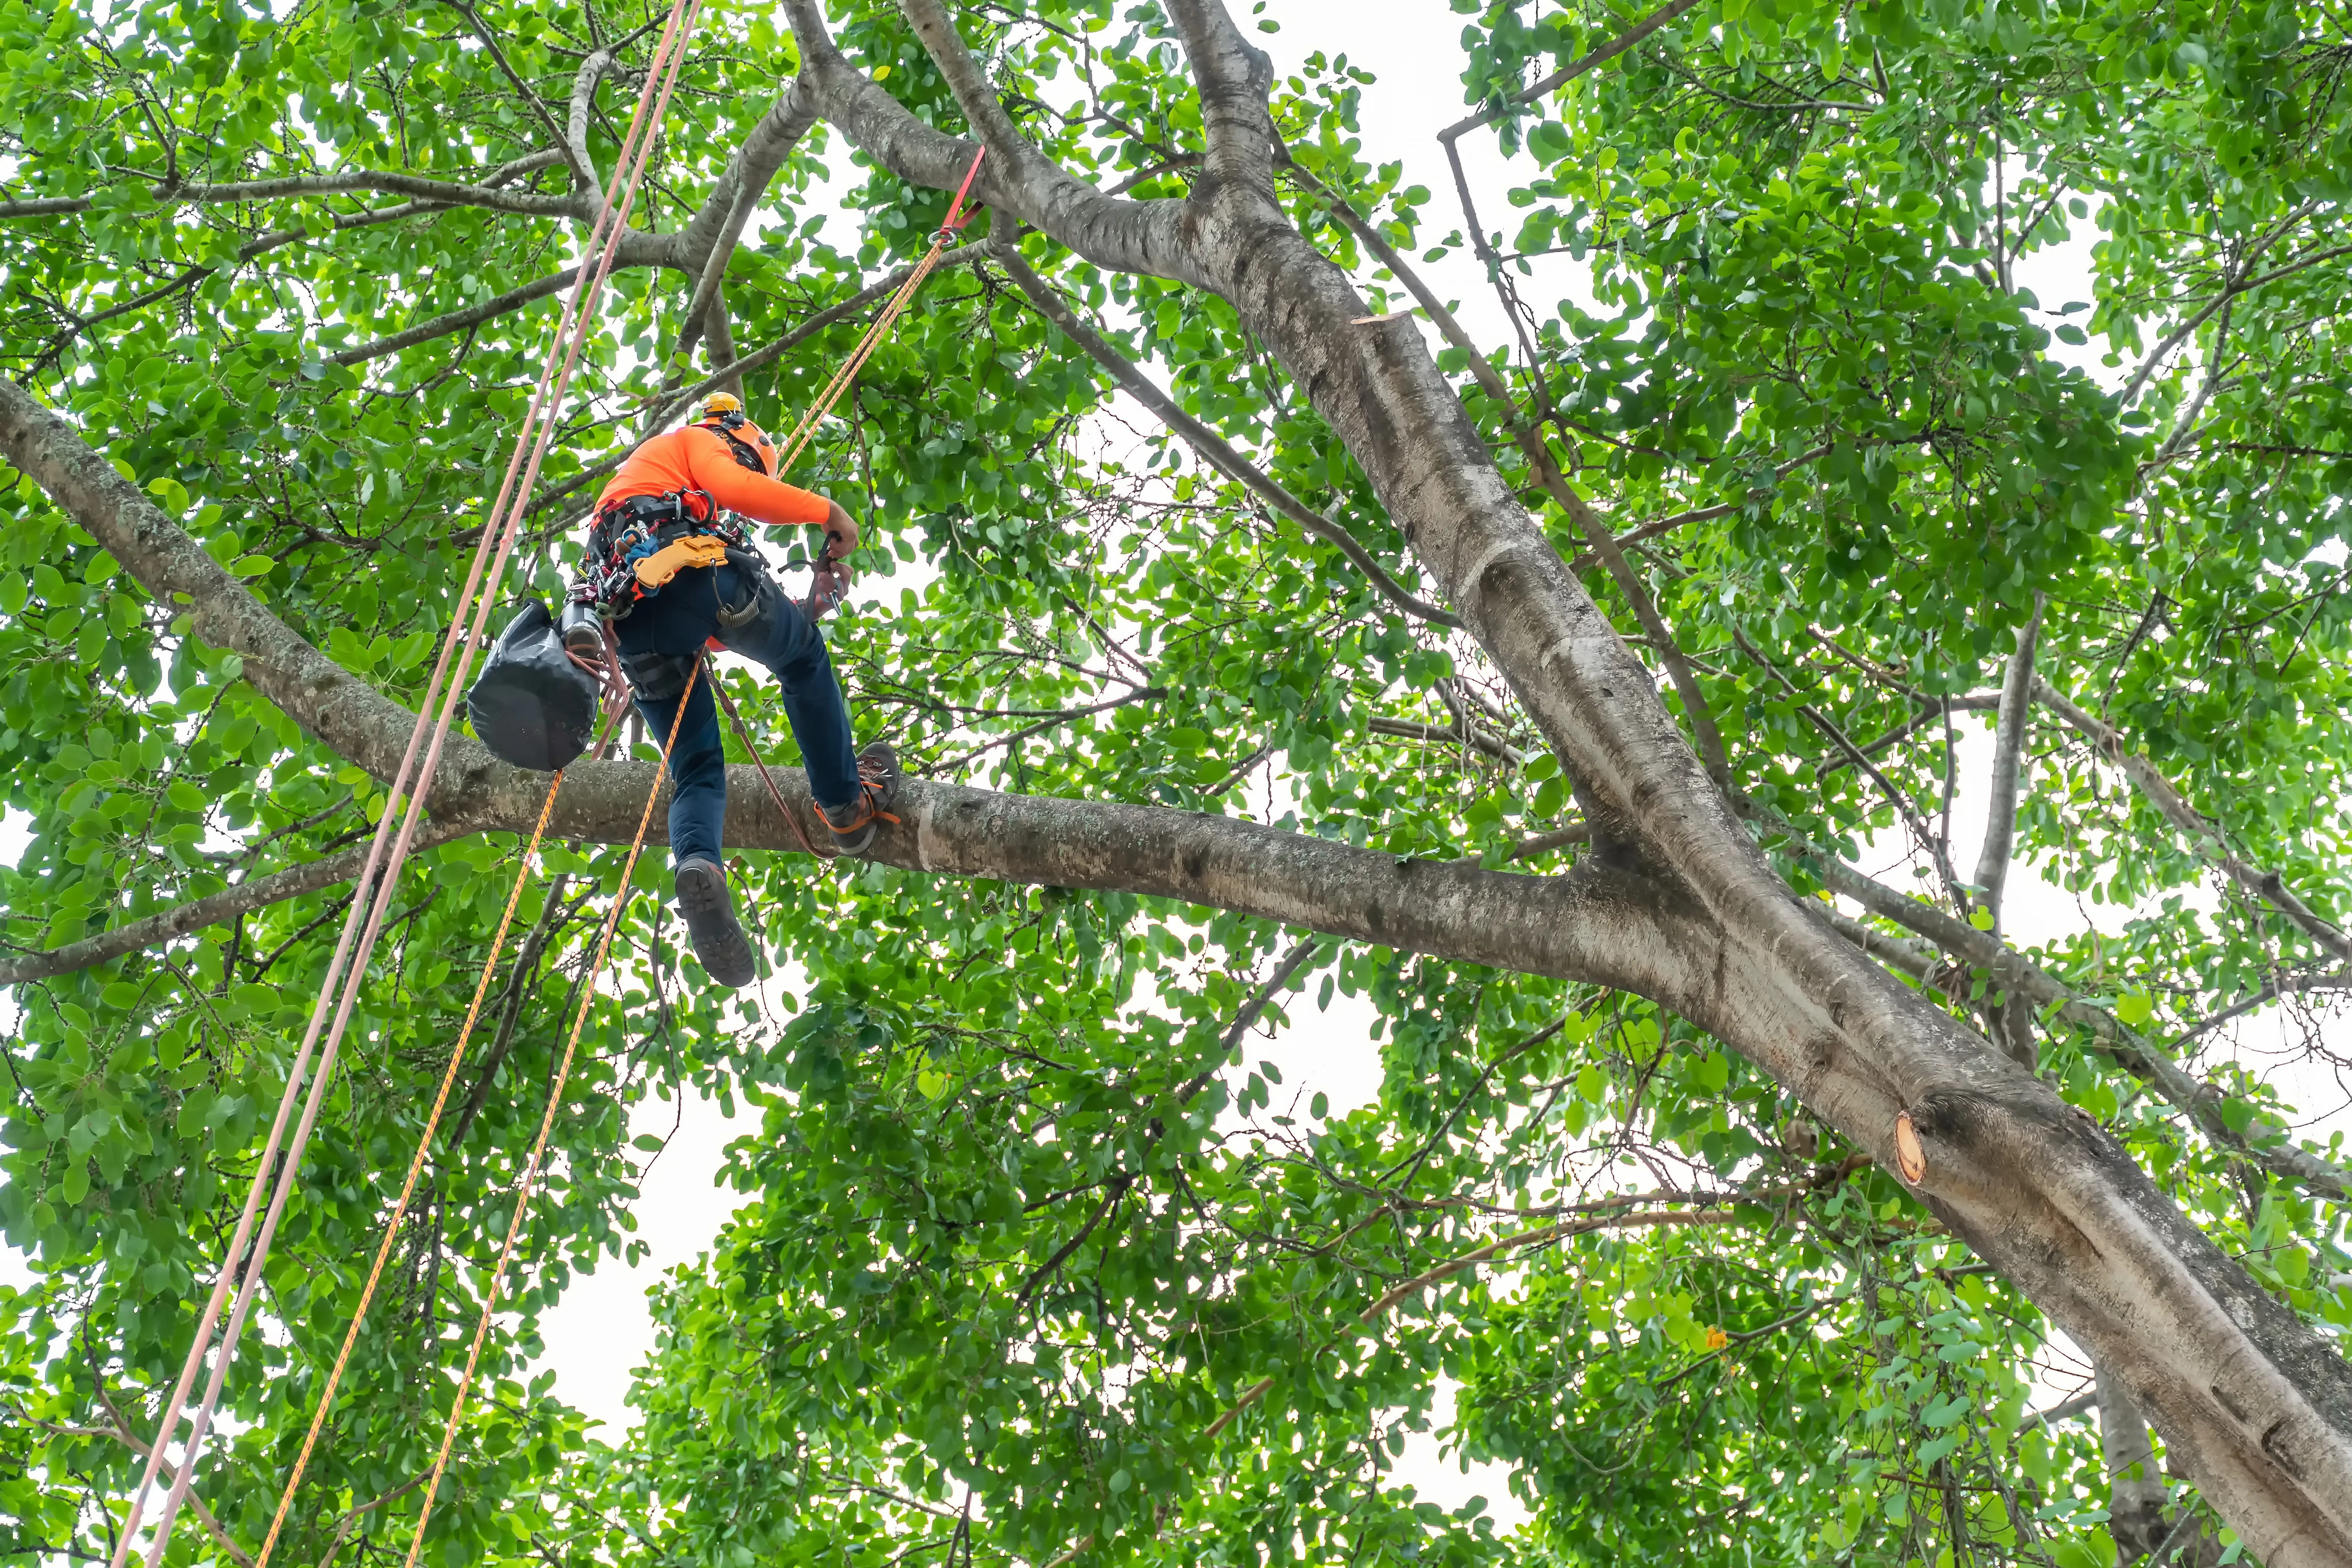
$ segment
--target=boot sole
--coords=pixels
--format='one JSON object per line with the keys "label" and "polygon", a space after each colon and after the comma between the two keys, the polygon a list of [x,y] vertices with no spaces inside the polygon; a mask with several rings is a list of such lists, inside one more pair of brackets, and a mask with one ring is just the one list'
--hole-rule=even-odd
{"label": "boot sole", "polygon": [[722,873],[706,865],[691,862],[676,873],[677,901],[696,955],[712,981],[725,988],[740,989],[756,977],[756,961],[746,936],[734,913]]}

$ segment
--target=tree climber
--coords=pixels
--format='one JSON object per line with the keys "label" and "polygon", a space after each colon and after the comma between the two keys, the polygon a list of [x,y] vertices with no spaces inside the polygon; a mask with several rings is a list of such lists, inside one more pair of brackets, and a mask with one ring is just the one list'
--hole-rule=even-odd
{"label": "tree climber", "polygon": [[[656,736],[677,730],[668,763],[675,784],[668,821],[677,903],[698,956],[712,980],[733,988],[751,981],[756,967],[719,860],[727,790],[720,730],[709,678],[694,680],[682,721],[677,704],[707,645],[739,653],[774,673],[820,816],[842,854],[864,853],[895,799],[901,773],[892,747],[879,740],[856,752],[844,697],[815,622],[844,596],[854,576],[845,559],[859,544],[858,524],[839,504],[775,479],[777,455],[768,436],[749,422],[738,398],[723,393],[709,397],[695,423],[647,440],[627,459],[600,494],[581,576],[572,586],[562,625],[567,647],[601,660],[604,643],[599,619],[614,622],[621,665],[645,722]],[[772,526],[822,526],[826,542],[806,604],[791,601],[772,578],[744,525],[730,513]]]}

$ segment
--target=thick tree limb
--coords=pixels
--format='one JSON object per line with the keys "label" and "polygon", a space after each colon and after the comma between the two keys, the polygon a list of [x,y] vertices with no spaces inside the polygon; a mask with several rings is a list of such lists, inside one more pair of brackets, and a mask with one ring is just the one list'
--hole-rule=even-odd
{"label": "thick tree limb", "polygon": [[1206,151],[1202,179],[1212,185],[1245,186],[1274,199],[1273,172],[1276,161],[1288,154],[1265,107],[1275,78],[1271,58],[1236,30],[1220,0],[1169,0],[1169,10],[1178,27],[1198,91]]}
{"label": "thick tree limb", "polygon": [[2268,902],[2315,943],[2341,962],[2352,964],[2352,941],[2342,928],[2318,915],[2285,886],[2281,873],[2251,865],[2233,851],[2219,824],[2202,815],[2145,757],[2130,749],[2123,733],[2078,706],[2043,677],[2033,678],[2034,697],[2087,740],[2098,753],[2121,769],[2153,808],[2169,823],[2190,839],[2214,864],[2248,894]]}
{"label": "thick tree limb", "polygon": [[696,287],[685,312],[672,358],[682,362],[705,329],[704,322],[743,232],[774,175],[816,120],[811,98],[794,84],[745,136],[702,208],[680,233],[685,254],[706,256]]}
{"label": "thick tree limb", "polygon": [[587,144],[595,91],[604,75],[614,68],[616,62],[610,51],[600,49],[589,54],[576,72],[569,98],[566,125],[562,133],[562,142],[572,171],[575,193],[585,196],[600,192],[604,185]]}
{"label": "thick tree limb", "polygon": [[1188,444],[1202,459],[1247,488],[1308,535],[1335,546],[1388,600],[1419,618],[1453,628],[1463,624],[1458,617],[1410,593],[1344,526],[1313,510],[1161,390],[1076,312],[1008,246],[997,260],[1042,315],[1106,370],[1118,385]]}
{"label": "thick tree limb", "polygon": [[[138,950],[169,942],[211,925],[349,881],[361,871],[368,852],[365,845],[267,874],[55,949],[0,959],[0,986],[16,985],[102,964]],[[421,831],[415,847],[420,852],[460,836],[460,831],[434,824]]]}
{"label": "thick tree limb", "polygon": [[2167,1537],[2166,1483],[2157,1461],[2147,1419],[2126,1388],[2102,1368],[2095,1367],[2095,1389],[2103,1453],[2110,1488],[2109,1526],[2120,1562],[2131,1563],[2152,1555]]}
{"label": "thick tree limb", "polygon": [[[1180,232],[1183,203],[1173,199],[1139,202],[1108,196],[1057,168],[1016,133],[998,145],[982,131],[990,152],[973,186],[973,199],[1043,229],[1087,259],[1120,270],[1199,281],[1184,270],[1190,251]],[[803,59],[802,84],[814,94],[813,109],[894,172],[934,189],[954,190],[961,184],[978,148],[971,142],[935,130],[916,118],[872,79],[848,64],[833,42],[815,0],[786,0],[784,9]],[[1010,124],[999,105],[989,114],[993,97],[982,83],[971,103],[960,102],[973,125]],[[946,71],[961,46],[959,41],[940,68]],[[938,25],[924,41],[941,37]]]}

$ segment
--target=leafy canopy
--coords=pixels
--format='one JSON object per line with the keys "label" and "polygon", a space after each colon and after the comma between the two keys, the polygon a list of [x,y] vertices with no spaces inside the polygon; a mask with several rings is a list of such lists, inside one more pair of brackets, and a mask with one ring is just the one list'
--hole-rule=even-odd
{"label": "leafy canopy", "polygon": [[[2053,1352],[2046,1323],[1738,1058],[1637,998],[1287,933],[1196,907],[746,856],[736,873],[777,981],[756,998],[709,988],[658,898],[622,925],[624,977],[597,995],[541,1195],[426,1546],[450,1563],[2108,1562],[2095,1439],[2079,1425],[2022,1425]],[[1702,5],[1607,65],[1528,97],[1522,89],[1608,41],[1627,20],[1601,7],[1461,1],[1465,110],[1491,110],[1508,182],[1472,191],[1477,218],[1364,156],[1342,37],[1276,85],[1291,212],[1377,308],[1412,302],[1334,204],[1420,265],[1506,295],[1515,339],[1484,345],[1516,405],[1486,392],[1457,347],[1443,364],[1566,556],[1582,534],[1550,509],[1507,434],[1531,419],[1632,552],[1728,738],[1732,783],[1831,853],[1894,852],[1956,915],[1977,915],[1971,845],[1947,844],[1957,734],[2041,604],[2039,666],[2217,822],[2221,841],[2337,918],[2347,672],[2344,76],[2340,7],[2142,2]],[[593,87],[584,146],[608,170],[656,13],[485,1],[0,5],[0,356],[295,628],[367,680],[415,702],[551,332],[556,297],[499,302],[570,264],[559,142],[576,73],[616,45],[624,71]],[[1031,792],[1257,815],[1399,854],[1557,870],[1578,854],[1568,781],[1474,646],[1374,591],[1335,551],[1112,403],[1104,373],[987,266],[945,269],[860,381],[798,476],[865,519],[869,576],[833,626],[860,727],[932,775]],[[45,1561],[105,1552],[156,1401],[177,1372],[350,891],[289,900],[167,946],[16,988],[0,1223],[38,1276],[0,1292],[0,1551]],[[5,872],[5,942],[37,952],[357,841],[381,787],[264,702],[27,480],[16,480],[0,574],[0,754],[29,841]],[[2196,1023],[2326,956],[2045,708],[2029,733],[2017,851],[2097,912],[2036,959],[2151,1038],[2178,1040],[2230,1136],[2188,1120],[2094,1038],[2043,1019],[2040,1066],[2265,1284],[2315,1322],[2352,1323],[2333,1207],[2246,1152],[2291,1138],[2294,1111]],[[288,1560],[389,1562],[403,1551],[618,850],[560,845],[520,917],[539,937],[496,977],[494,1036],[398,1251],[294,1518]],[[250,1552],[300,1439],[515,870],[505,836],[460,839],[416,858],[402,888],[198,1491]],[[729,1165],[744,1206],[700,1264],[665,1282],[632,1433],[589,1430],[529,1364],[572,1274],[640,1249],[628,1114],[650,1096],[709,1094],[757,1115]],[[1024,131],[1082,176],[1139,196],[1182,194],[1202,148],[1201,112],[1167,17],[1152,1],[975,6],[959,16]],[[1189,409],[1411,580],[1410,552],[1360,468],[1223,302],[1150,278],[1106,275],[1032,236],[1034,264]],[[821,126],[782,164],[724,292],[738,352],[770,342],[913,256],[944,211]],[[639,223],[674,235],[798,65],[773,13],[713,8],[671,109]],[[546,482],[552,494],[643,434],[698,262],[618,271]],[[1506,1462],[1532,1521],[1507,1533],[1418,1500],[1391,1474],[1443,1378],[1460,1385],[1449,1442]],[[1383,1086],[1375,1103],[1303,1101],[1240,1025],[1354,999]],[[930,59],[888,7],[834,16],[854,61],[921,118],[961,120]],[[806,405],[862,324],[822,331],[747,380],[772,428]],[[353,188],[190,195],[200,187],[380,170],[505,193],[505,206]],[[570,567],[574,485],[535,513],[517,589],[552,594]],[[2095,297],[2037,300],[2018,276],[2088,239]],[[772,761],[794,759],[776,707],[740,667],[727,674]],[[1980,969],[1913,978],[1973,1023],[1998,999]],[[1801,892],[1820,886],[1796,836],[1772,840]],[[1622,628],[1633,608],[1596,566],[1586,580]]]}

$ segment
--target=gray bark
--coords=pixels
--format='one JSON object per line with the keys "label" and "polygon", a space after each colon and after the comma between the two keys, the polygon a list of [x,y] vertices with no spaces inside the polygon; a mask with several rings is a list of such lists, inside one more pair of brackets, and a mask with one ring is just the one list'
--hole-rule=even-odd
{"label": "gray bark", "polygon": [[[1137,202],[1108,196],[1052,164],[1014,132],[1000,109],[991,117],[982,103],[974,124],[982,127],[991,155],[980,168],[971,200],[1009,213],[1103,267],[1200,282],[1179,270],[1192,252],[1179,228],[1187,217],[1187,203],[1172,199]],[[820,115],[904,179],[950,192],[961,186],[979,146],[937,130],[912,116],[881,87],[849,64],[833,44],[814,0],[786,0],[784,10],[803,55],[802,87],[816,94]],[[942,37],[940,28],[914,18],[928,41]],[[988,134],[992,124],[1003,130],[1002,142]]]}
{"label": "gray bark", "polygon": [[[303,862],[235,885],[48,951],[0,959],[0,986],[10,986],[100,965],[147,947],[162,945],[212,925],[352,879],[362,869],[370,846],[362,845],[341,853]],[[437,826],[420,832],[416,846],[421,852],[458,834]]]}
{"label": "gray bark", "polygon": [[2110,1485],[2109,1527],[2119,1565],[2129,1565],[2151,1554],[2165,1542],[2169,1531],[2165,1505],[2167,1490],[2156,1459],[2147,1422],[2126,1387],[2102,1370],[2095,1375],[2102,1450]]}
{"label": "gray bark", "polygon": [[[2006,881],[2012,858],[2023,755],[2033,702],[2034,659],[2043,605],[2042,596],[2037,593],[2032,615],[2017,634],[2015,651],[2009,661],[2000,700],[1989,793],[1987,825],[1974,879],[1981,906],[1991,917],[1991,934],[2000,936]],[[1995,1043],[2030,1072],[2037,1069],[2040,1061],[2032,1009],[2021,995],[2005,994],[1984,1008],[1989,1031]]]}
{"label": "gray bark", "polygon": [[688,304],[674,356],[683,358],[705,330],[705,317],[717,296],[728,264],[771,181],[816,120],[809,97],[796,87],[788,90],[747,134],[701,206],[678,235],[685,255],[703,258],[696,287]]}

